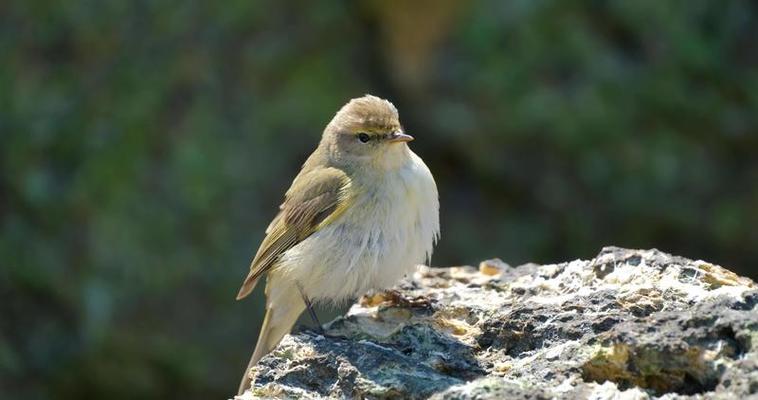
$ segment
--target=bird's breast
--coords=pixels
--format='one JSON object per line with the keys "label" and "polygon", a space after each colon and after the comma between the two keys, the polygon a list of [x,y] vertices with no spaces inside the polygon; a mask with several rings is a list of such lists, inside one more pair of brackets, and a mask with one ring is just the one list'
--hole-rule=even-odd
{"label": "bird's breast", "polygon": [[282,268],[288,271],[288,275],[297,280],[311,297],[315,299],[338,301],[360,295],[371,289],[378,289],[391,286],[405,274],[413,270],[414,266],[425,261],[430,255],[439,230],[437,190],[430,172],[420,159],[414,155],[410,162],[402,168],[374,177],[371,184],[360,179],[353,179],[354,191],[350,206],[339,218],[285,253],[281,263]]}

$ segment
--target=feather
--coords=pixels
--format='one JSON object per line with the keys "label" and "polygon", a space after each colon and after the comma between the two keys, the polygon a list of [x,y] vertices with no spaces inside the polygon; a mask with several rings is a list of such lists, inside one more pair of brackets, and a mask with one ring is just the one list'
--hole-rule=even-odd
{"label": "feather", "polygon": [[237,296],[238,301],[251,293],[260,277],[275,265],[278,258],[286,251],[331,222],[343,212],[349,204],[348,189],[350,185],[350,180],[344,172],[336,168],[329,167],[315,169],[308,171],[304,169],[295,180],[285,196],[285,200],[280,207],[280,211],[266,230],[266,235],[250,266],[250,271]]}

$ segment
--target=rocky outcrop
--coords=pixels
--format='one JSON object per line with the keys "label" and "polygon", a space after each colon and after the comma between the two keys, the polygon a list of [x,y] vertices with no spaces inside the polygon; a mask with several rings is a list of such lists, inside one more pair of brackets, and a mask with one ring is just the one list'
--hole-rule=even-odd
{"label": "rocky outcrop", "polygon": [[345,316],[328,323],[325,336],[307,332],[289,336],[249,372],[255,375],[254,387],[238,398],[270,397],[331,398],[537,399],[546,398],[638,399],[657,398],[742,398],[758,394],[758,292],[755,283],[718,266],[671,255],[655,250],[630,250],[608,246],[593,260],[580,260],[552,265],[524,265],[513,269],[499,260],[484,261],[479,267],[421,268],[413,278],[399,284],[397,291],[365,297]]}

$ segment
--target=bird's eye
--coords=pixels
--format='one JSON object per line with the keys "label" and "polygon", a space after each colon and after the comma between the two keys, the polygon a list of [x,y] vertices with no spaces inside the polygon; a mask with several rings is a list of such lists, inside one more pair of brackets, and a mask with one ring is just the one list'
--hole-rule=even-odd
{"label": "bird's eye", "polygon": [[360,133],[358,134],[357,135],[358,139],[363,143],[365,143],[369,141],[370,139],[369,135],[365,133]]}

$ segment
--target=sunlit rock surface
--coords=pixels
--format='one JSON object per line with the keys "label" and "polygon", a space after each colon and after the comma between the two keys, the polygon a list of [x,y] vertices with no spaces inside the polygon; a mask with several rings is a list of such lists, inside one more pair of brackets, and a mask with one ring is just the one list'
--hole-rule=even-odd
{"label": "sunlit rock surface", "polygon": [[255,375],[254,386],[240,398],[274,397],[321,398],[547,399],[554,398],[624,399],[677,398],[734,399],[758,395],[758,291],[754,282],[713,264],[674,256],[655,250],[630,250],[608,246],[595,259],[540,266],[531,264],[512,268],[498,260],[485,261],[480,266],[443,269],[421,268],[412,279],[399,284],[397,292],[364,297],[347,315],[328,324],[326,337],[307,332],[286,337],[277,349],[263,359],[249,372]]}

